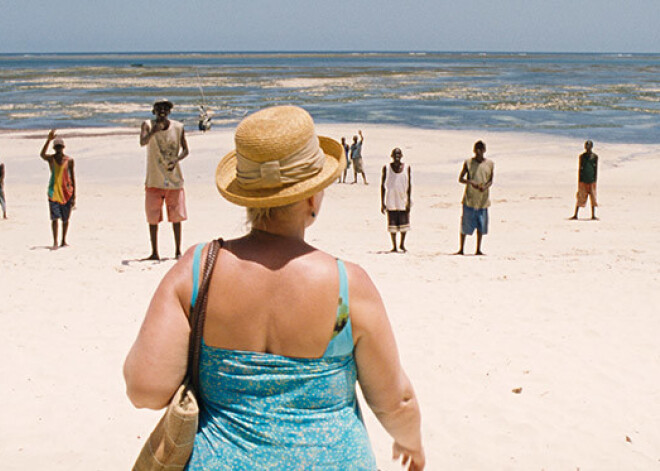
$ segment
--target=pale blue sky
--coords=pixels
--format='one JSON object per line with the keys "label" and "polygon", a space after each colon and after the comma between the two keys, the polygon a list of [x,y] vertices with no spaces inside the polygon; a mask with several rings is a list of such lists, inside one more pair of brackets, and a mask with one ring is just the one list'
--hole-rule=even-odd
{"label": "pale blue sky", "polygon": [[384,50],[575,52],[660,52],[660,0],[385,0],[131,0],[97,1],[89,0],[0,0],[0,52],[73,52],[319,50],[379,51]]}

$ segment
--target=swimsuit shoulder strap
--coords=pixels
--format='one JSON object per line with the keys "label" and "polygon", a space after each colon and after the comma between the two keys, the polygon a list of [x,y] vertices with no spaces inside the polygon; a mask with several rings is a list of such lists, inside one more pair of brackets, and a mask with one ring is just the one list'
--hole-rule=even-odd
{"label": "swimsuit shoulder strap", "polygon": [[337,264],[339,275],[339,295],[336,319],[332,337],[324,354],[323,357],[338,356],[342,356],[351,353],[353,349],[352,329],[351,325],[349,309],[349,298],[348,281],[345,266],[342,260],[337,259]]}
{"label": "swimsuit shoulder strap", "polygon": [[199,243],[195,248],[194,256],[193,261],[193,287],[190,305],[191,305],[191,312],[193,306],[194,306],[198,296],[200,275],[201,261],[202,250],[206,244],[204,243]]}
{"label": "swimsuit shoulder strap", "polygon": [[339,275],[339,304],[337,314],[337,321],[341,320],[340,319],[340,314],[343,313],[342,306],[345,307],[345,314],[348,315],[349,296],[348,285],[348,281],[345,266],[343,261],[337,258],[337,264]]}
{"label": "swimsuit shoulder strap", "polygon": [[[199,291],[200,285],[201,263],[202,252],[204,247],[208,245],[207,243],[199,243],[195,248],[193,259],[193,287],[190,306],[191,311],[197,299]],[[220,245],[220,250],[224,245],[224,240],[220,237],[218,241]]]}

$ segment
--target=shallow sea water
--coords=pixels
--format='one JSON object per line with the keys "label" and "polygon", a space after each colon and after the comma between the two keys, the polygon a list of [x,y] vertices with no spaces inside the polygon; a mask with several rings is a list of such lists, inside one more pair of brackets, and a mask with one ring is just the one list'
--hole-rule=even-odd
{"label": "shallow sea water", "polygon": [[0,55],[0,129],[136,126],[150,115],[152,100],[165,95],[176,104],[172,115],[192,129],[196,128],[198,106],[203,103],[213,110],[215,126],[234,126],[245,114],[273,104],[298,104],[309,110],[318,122],[384,123],[436,129],[473,129],[538,132],[618,142],[660,143],[660,54],[612,54],[430,53],[261,53],[31,54]]}

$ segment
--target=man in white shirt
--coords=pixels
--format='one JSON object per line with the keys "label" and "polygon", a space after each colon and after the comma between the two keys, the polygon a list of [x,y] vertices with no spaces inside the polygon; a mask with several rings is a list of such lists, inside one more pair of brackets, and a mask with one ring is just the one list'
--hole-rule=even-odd
{"label": "man in white shirt", "polygon": [[391,154],[392,162],[382,168],[381,191],[381,211],[384,215],[387,211],[388,221],[388,231],[390,234],[392,242],[392,247],[391,252],[398,252],[396,240],[397,231],[401,234],[399,248],[402,252],[407,252],[404,243],[407,232],[410,228],[411,189],[412,189],[411,176],[411,168],[402,162],[403,155],[401,149],[395,147]]}

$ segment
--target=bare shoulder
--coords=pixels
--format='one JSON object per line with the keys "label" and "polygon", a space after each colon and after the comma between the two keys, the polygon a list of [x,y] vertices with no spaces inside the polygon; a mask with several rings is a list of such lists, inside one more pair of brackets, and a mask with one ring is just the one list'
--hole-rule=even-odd
{"label": "bare shoulder", "polygon": [[[183,255],[181,257],[177,262],[172,268],[172,270],[192,270],[195,248],[196,250],[197,245],[193,245],[184,251]],[[204,251],[205,253],[208,247],[204,247]]]}
{"label": "bare shoulder", "polygon": [[382,329],[389,325],[386,310],[378,289],[367,272],[359,265],[352,263],[346,263],[346,269],[349,283],[349,309],[353,332],[354,342],[358,343],[367,336],[375,336],[380,338],[383,334]]}
{"label": "bare shoulder", "polygon": [[300,257],[298,258],[297,267],[298,270],[304,270],[307,279],[321,277],[336,278],[337,268],[337,258],[327,253],[317,249],[315,249],[306,256]]}
{"label": "bare shoulder", "polygon": [[165,279],[168,279],[169,282],[173,282],[178,281],[183,278],[184,275],[188,275],[192,276],[192,271],[195,245],[186,250],[179,260],[172,266],[165,276]]}
{"label": "bare shoulder", "polygon": [[345,262],[349,286],[349,296],[352,314],[355,313],[359,316],[364,312],[371,312],[371,308],[375,305],[381,306],[382,302],[379,291],[366,270],[359,265],[351,262]]}
{"label": "bare shoulder", "polygon": [[[174,266],[169,270],[163,279],[162,284],[167,283],[176,294],[180,301],[182,306],[187,306],[192,294],[192,288],[193,264],[194,254],[196,246],[190,246],[184,253]],[[203,254],[208,250],[205,246]]]}
{"label": "bare shoulder", "polygon": [[[186,249],[183,254],[177,262],[172,268],[171,271],[177,273],[181,272],[188,276],[188,275],[192,276],[192,273],[194,261],[194,255],[197,248],[200,244],[195,244]],[[201,243],[203,244],[200,260],[202,263],[206,260],[206,256],[208,252],[209,247],[209,243]]]}
{"label": "bare shoulder", "polygon": [[344,261],[348,278],[352,287],[361,288],[375,287],[371,279],[366,271],[361,266],[357,264],[352,262]]}

